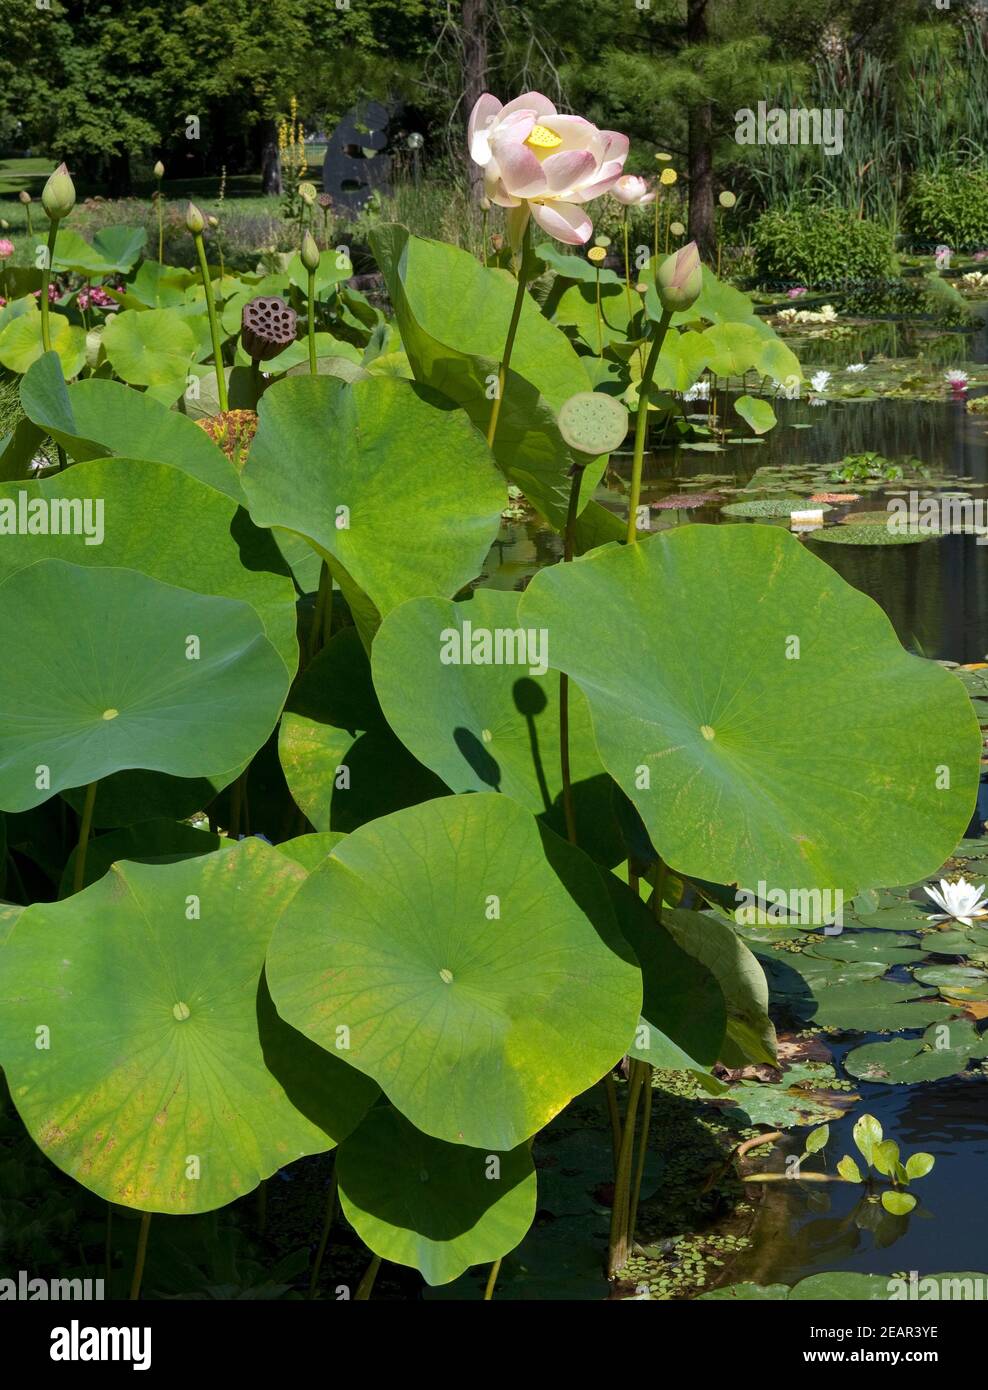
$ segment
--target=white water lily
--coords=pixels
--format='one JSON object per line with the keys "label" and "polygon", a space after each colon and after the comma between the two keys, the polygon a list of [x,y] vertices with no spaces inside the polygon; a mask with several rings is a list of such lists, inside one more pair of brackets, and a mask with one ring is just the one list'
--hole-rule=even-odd
{"label": "white water lily", "polygon": [[965,386],[969,380],[968,374],[962,370],[954,369],[946,372],[944,375],[945,380],[954,387]]}
{"label": "white water lily", "polygon": [[694,383],[683,395],[682,399],[686,402],[690,402],[696,400],[708,400],[710,396],[710,383],[709,379],[704,378]]}
{"label": "white water lily", "polygon": [[951,920],[956,920],[969,927],[973,925],[972,918],[988,916],[988,902],[984,898],[985,884],[975,887],[962,876],[955,883],[941,878],[939,890],[925,885],[925,891],[935,904],[943,910],[939,913],[932,914],[930,920],[935,922]]}
{"label": "white water lily", "polygon": [[810,383],[813,390],[819,392],[825,391],[832,375],[829,371],[824,370],[820,370],[810,379]]}
{"label": "white water lily", "polygon": [[859,373],[866,370],[866,364],[862,362],[848,365],[846,369],[848,372],[855,373]]}

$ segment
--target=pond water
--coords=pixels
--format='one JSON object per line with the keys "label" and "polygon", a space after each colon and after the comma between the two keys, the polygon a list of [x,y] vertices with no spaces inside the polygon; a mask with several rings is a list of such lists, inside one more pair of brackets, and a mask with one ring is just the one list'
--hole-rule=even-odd
{"label": "pond water", "polygon": [[[792,1283],[810,1274],[834,1269],[872,1273],[988,1270],[988,1230],[980,1194],[988,1157],[988,1110],[983,1072],[932,1083],[894,1086],[858,1081],[853,1088],[862,1098],[846,1117],[832,1121],[827,1167],[854,1149],[850,1134],[856,1116],[870,1111],[907,1154],[919,1148],[936,1156],[935,1170],[913,1188],[920,1204],[909,1217],[892,1217],[850,1185],[779,1183],[762,1186],[749,1250],[732,1262],[728,1282]],[[872,450],[890,459],[918,458],[929,469],[932,489],[955,489],[988,501],[988,416],[968,413],[963,400],[878,399],[838,401],[815,408],[806,400],[776,402],[779,424],[760,444],[707,452],[678,447],[657,450],[646,458],[642,501],[652,503],[685,491],[747,485],[757,470],[833,465],[846,456]],[[952,535],[915,544],[894,546],[813,545],[814,552],[884,609],[905,648],[929,657],[961,664],[988,660],[988,548],[971,535]],[[878,354],[946,367],[988,361],[988,326],[973,334],[919,334],[896,323],[877,323],[844,338],[816,340],[808,350],[798,349],[804,367],[841,371],[851,362],[869,361]],[[496,588],[521,588],[538,569],[561,558],[560,538],[539,524],[523,519],[506,523],[489,561],[486,582]],[[625,516],[630,454],[615,457],[596,498],[614,512]],[[724,517],[716,503],[688,512],[654,511],[661,524],[756,524]],[[881,509],[905,485],[894,482],[864,494],[850,509]],[[798,1153],[806,1129],[796,1129],[774,1152],[766,1166],[780,1170],[784,1153]],[[983,778],[981,800],[968,834],[981,835],[988,812],[988,789]],[[860,1034],[833,1047],[837,1063],[850,1048],[882,1036]],[[855,491],[855,485],[831,482],[828,491]],[[836,521],[848,507],[827,518]]]}

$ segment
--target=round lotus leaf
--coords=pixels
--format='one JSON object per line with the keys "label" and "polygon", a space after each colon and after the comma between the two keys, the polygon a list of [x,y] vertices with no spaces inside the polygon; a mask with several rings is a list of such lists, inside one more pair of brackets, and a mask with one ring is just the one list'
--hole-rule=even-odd
{"label": "round lotus leaf", "polygon": [[452,1143],[508,1151],[548,1122],[569,1100],[595,1082],[627,1050],[642,1008],[641,974],[617,928],[598,872],[583,854],[539,826],[529,812],[501,795],[441,798],[383,818],[351,833],[313,873],[277,925],[268,956],[267,976],[277,1009],[286,1020],[323,1047],[336,1048],[342,1035],[349,1044],[339,1055],[377,1081],[395,1106],[421,1131]]}
{"label": "round lotus leaf", "polygon": [[[33,309],[9,320],[0,332],[0,363],[12,372],[25,373],[45,352],[41,329],[41,314],[37,309]],[[58,355],[65,378],[75,377],[86,363],[86,333],[81,327],[71,324],[68,318],[54,311],[50,316],[51,351]]]}
{"label": "round lotus leaf", "polygon": [[889,1084],[911,1084],[934,1081],[963,1072],[971,1058],[982,1060],[988,1056],[988,1039],[982,1040],[973,1024],[965,1020],[953,1020],[947,1023],[935,1024],[928,1028],[922,1037],[870,1043],[854,1049],[845,1058],[844,1065],[849,1074],[861,1080]]}
{"label": "round lotus leaf", "polygon": [[860,524],[850,523],[818,530],[810,534],[809,539],[814,543],[818,542],[867,547],[914,544],[937,537],[938,533],[925,531],[890,532],[887,528],[868,522]]}
{"label": "round lotus leaf", "polygon": [[[545,666],[544,634],[523,631],[518,622],[518,593],[479,589],[468,603],[423,597],[401,604],[388,615],[375,638],[371,654],[374,684],[387,722],[406,748],[456,793],[499,790],[537,814],[545,814],[551,827],[564,835],[559,747],[559,677]],[[571,776],[578,843],[601,862],[613,867],[625,854],[611,808],[612,783],[597,755],[587,702],[575,687],[569,695],[569,740]]]}
{"label": "round lotus leaf", "polygon": [[438,399],[413,383],[383,376],[347,384],[334,377],[286,377],[263,394],[259,410],[260,421],[241,480],[256,524],[281,527],[302,534],[334,563],[383,615],[402,600],[421,594],[451,595],[478,574],[499,528],[501,510],[505,503],[504,484],[483,439],[460,411],[437,407]]}
{"label": "round lotus leaf", "polygon": [[303,883],[305,870],[254,838],[222,851],[171,865],[116,864],[107,877],[62,903],[37,903],[18,917],[0,950],[0,1056],[14,1102],[32,1137],[56,1165],[106,1200],[145,1210],[175,1213],[204,1212],[228,1203],[292,1160],[331,1148],[355,1127],[375,1098],[376,1088],[334,1056],[321,1053],[282,1021],[264,996],[261,971],[273,921]]}
{"label": "round lotus leaf", "polygon": [[[267,739],[277,720],[289,685],[289,674],[252,607],[238,600],[194,594],[128,569],[97,569],[49,559],[15,572],[0,584],[0,650],[17,656],[0,664],[0,806],[6,811],[28,810],[64,788],[78,788],[123,769],[144,768],[192,778],[245,763]],[[25,614],[30,616],[31,641],[24,641]]]}
{"label": "round lotus leaf", "polygon": [[[43,480],[0,485],[0,580],[42,558],[53,557],[92,567],[133,569],[168,584],[247,602],[256,610],[266,634],[292,674],[298,665],[296,590],[270,532],[257,529],[233,500],[176,468],[132,458],[103,458],[68,468]],[[20,517],[27,517],[28,533],[18,528]],[[125,393],[139,400],[138,392]]]}
{"label": "round lotus leaf", "polygon": [[559,431],[566,443],[577,452],[594,456],[618,449],[628,433],[629,415],[625,406],[616,398],[601,392],[588,391],[578,393],[564,402],[559,411],[558,420]]}
{"label": "round lotus leaf", "polygon": [[103,345],[115,373],[124,381],[133,385],[173,388],[175,399],[184,388],[189,367],[198,348],[198,337],[190,321],[175,307],[143,310],[124,310],[109,317],[104,328]]}
{"label": "round lotus leaf", "polygon": [[311,834],[305,834],[280,843],[276,847],[278,851],[301,865],[308,871],[312,870],[328,856],[339,842],[344,838],[343,834],[335,832],[319,832]]}
{"label": "round lotus leaf", "polygon": [[[184,821],[154,819],[97,836],[88,843],[85,863],[83,886],[87,886],[103,877],[114,863],[123,860],[133,860],[141,862],[161,862],[201,856],[222,847],[226,843],[219,835],[204,829],[198,829]],[[59,897],[68,897],[74,890],[74,872],[78,849],[73,847],[63,870],[59,887]]]}
{"label": "round lotus leaf", "polygon": [[805,498],[793,497],[754,499],[726,504],[720,508],[721,514],[746,518],[778,518],[789,517],[794,510],[818,510],[826,512],[832,509],[828,504],[809,503]]}
{"label": "round lotus leaf", "polygon": [[341,1146],[337,1159],[340,1202],[344,1215],[370,1250],[390,1262],[417,1268],[431,1286],[449,1283],[472,1265],[492,1263],[514,1249],[527,1233],[535,1216],[537,1185],[530,1147],[526,1142],[503,1154],[438,1140],[420,1132],[392,1107],[374,1108]]}
{"label": "round lotus leaf", "polygon": [[[785,532],[770,528],[694,524],[623,547],[610,546],[536,574],[519,605],[520,625],[548,630],[549,663],[577,680],[589,701],[598,749],[605,766],[634,803],[661,857],[679,873],[752,890],[762,881],[788,890],[839,888],[849,897],[866,886],[913,881],[948,858],[969,820],[979,780],[980,731],[963,687],[945,669],[903,651],[884,612]],[[873,825],[880,812],[886,831],[876,839]]]}
{"label": "round lotus leaf", "polygon": [[318,832],[349,832],[365,822],[446,793],[449,789],[400,742],[384,720],[372,683],[368,658],[355,628],[340,629],[310,663],[292,691],[279,731],[278,754],[291,796]]}

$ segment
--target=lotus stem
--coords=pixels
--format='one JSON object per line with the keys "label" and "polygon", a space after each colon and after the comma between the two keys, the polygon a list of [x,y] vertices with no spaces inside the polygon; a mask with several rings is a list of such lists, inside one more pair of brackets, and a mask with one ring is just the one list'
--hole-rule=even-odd
{"label": "lotus stem", "polygon": [[310,374],[314,376],[318,375],[315,329],[315,273],[312,269],[307,272],[307,300],[308,320],[307,331]]}
{"label": "lotus stem", "polygon": [[626,1263],[630,1252],[629,1229],[633,1155],[637,1113],[644,1076],[644,1066],[636,1061],[632,1061],[628,1085],[628,1095],[614,1189],[610,1233],[608,1272],[611,1277]]}
{"label": "lotus stem", "polygon": [[756,1182],[761,1183],[781,1181],[808,1182],[832,1182],[845,1183],[853,1181],[842,1176],[823,1173],[799,1173],[798,1177],[793,1178],[787,1173],[773,1173],[746,1174],[740,1179],[745,1182]]}
{"label": "lotus stem", "polygon": [[335,1214],[337,1194],[337,1175],[334,1161],[326,1204],[324,1222],[311,1274],[308,1295],[310,1300],[315,1298],[322,1264]]}
{"label": "lotus stem", "polygon": [[482,263],[486,269],[488,265],[488,220],[489,214],[487,208],[482,208],[482,226],[481,255]]}
{"label": "lotus stem", "polygon": [[530,224],[526,228],[522,242],[521,253],[514,303],[498,375],[497,393],[493,402],[487,434],[487,442],[489,447],[493,448],[501,406],[506,386],[506,379],[526,292],[525,269],[526,255],[529,243]]}
{"label": "lotus stem", "polygon": [[[563,806],[567,837],[571,844],[577,844],[576,824],[572,792],[569,741],[569,725],[568,676],[561,671],[559,681],[559,720],[560,760]],[[574,547],[574,535],[584,468],[575,462],[571,470],[571,482],[564,536],[563,563],[572,562]]]}
{"label": "lotus stem", "polygon": [[618,1106],[616,1088],[611,1069],[604,1076],[605,1092],[611,1129],[613,1158],[614,1166],[616,1174],[620,1153],[622,1138],[622,1125]]}
{"label": "lotus stem", "polygon": [[50,328],[49,288],[58,226],[58,221],[52,217],[49,226],[46,255],[42,269],[42,279],[40,300],[42,344],[45,352],[52,351]]}
{"label": "lotus stem", "polygon": [[28,203],[23,206],[25,206],[25,210],[27,222],[27,233],[29,237],[33,237],[34,234],[30,203]]}
{"label": "lotus stem", "polygon": [[629,243],[629,209],[626,205],[623,209],[623,233],[626,293],[629,318],[629,332],[633,313],[633,303],[631,285]]}
{"label": "lotus stem", "polygon": [[229,409],[218,320],[212,291],[212,287],[202,232],[193,233],[200,270],[204,288],[217,381],[217,394],[221,412],[225,413]]}
{"label": "lotus stem", "polygon": [[368,1301],[372,1291],[381,1262],[381,1257],[375,1255],[371,1261],[361,1280],[354,1297],[354,1301]]}
{"label": "lotus stem", "polygon": [[633,1247],[637,1224],[639,1204],[647,1153],[652,1111],[652,1067],[646,1063],[639,1063],[646,1069],[643,1083],[644,1099],[642,1125],[633,1185],[630,1197],[628,1231],[629,1249]]}
{"label": "lotus stem", "polygon": [[86,862],[88,846],[91,831],[98,780],[94,780],[87,786],[80,826],[73,876],[73,893],[80,892],[84,884]]}
{"label": "lotus stem", "polygon": [[142,1212],[136,1255],[129,1297],[129,1301],[139,1301],[141,1286],[145,1263],[150,1223],[152,1214],[148,1212]]}
{"label": "lotus stem", "polygon": [[163,264],[163,222],[162,199],[162,186],[160,175],[157,179],[157,196],[156,201],[157,209],[158,231],[158,258],[159,264]]}
{"label": "lotus stem", "polygon": [[502,1261],[502,1257],[500,1257],[492,1263],[485,1289],[484,1301],[490,1301],[492,1300]]}
{"label": "lotus stem", "polygon": [[654,334],[639,385],[629,512],[626,541],[630,544],[637,543],[637,514],[640,498],[644,451],[648,412],[648,396],[658,359],[672,316],[671,311],[664,309]]}
{"label": "lotus stem", "polygon": [[595,264],[596,279],[595,294],[595,302],[598,339],[598,358],[603,359],[604,352],[603,331],[603,321],[601,299],[600,270],[599,265]]}
{"label": "lotus stem", "polygon": [[658,255],[659,237],[659,226],[661,199],[659,189],[657,186],[654,206],[653,229],[653,256],[657,259]]}

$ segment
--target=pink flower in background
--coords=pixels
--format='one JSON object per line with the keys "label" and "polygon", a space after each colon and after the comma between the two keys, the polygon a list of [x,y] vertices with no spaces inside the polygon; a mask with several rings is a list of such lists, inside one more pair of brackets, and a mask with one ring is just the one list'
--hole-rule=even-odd
{"label": "pink flower in background", "polygon": [[[60,291],[56,284],[52,282],[48,287],[48,297],[49,303],[53,303],[57,301]],[[40,288],[32,291],[33,297],[40,298],[41,292]]]}
{"label": "pink flower in background", "polygon": [[631,175],[622,175],[610,191],[613,197],[624,206],[644,206],[655,202],[656,193],[645,179],[639,176]]}
{"label": "pink flower in background", "polygon": [[795,299],[805,294],[807,291],[806,287],[798,286],[789,289],[786,293],[789,299]]}
{"label": "pink flower in background", "polygon": [[471,158],[484,169],[485,195],[494,203],[509,210],[508,224],[512,244],[517,250],[531,215],[545,232],[566,244],[581,245],[588,241],[594,228],[582,205],[613,189],[620,178],[629,147],[628,137],[612,131],[602,131],[580,116],[558,114],[553,103],[539,92],[527,92],[505,105],[488,92],[479,97],[468,122],[468,141]]}
{"label": "pink flower in background", "polygon": [[14,244],[7,238],[0,238],[0,261],[5,261],[14,255]]}
{"label": "pink flower in background", "polygon": [[95,286],[88,290],[82,290],[78,295],[78,305],[82,310],[92,306],[101,308],[116,309],[119,304],[100,286]]}
{"label": "pink flower in background", "polygon": [[979,250],[974,254],[973,258],[975,262],[981,262],[988,259],[988,250]]}

